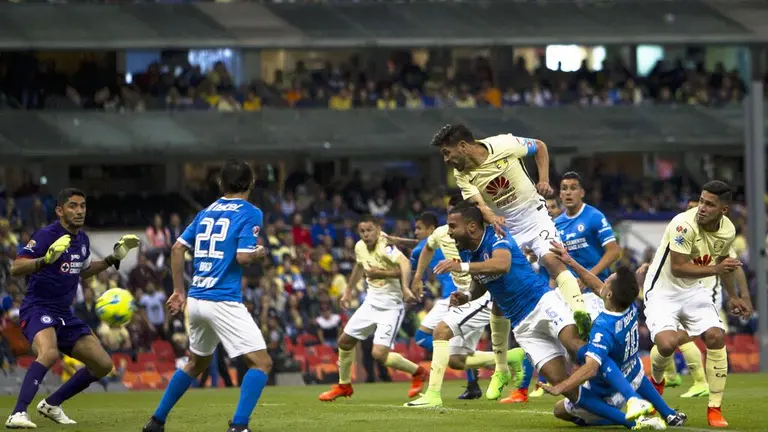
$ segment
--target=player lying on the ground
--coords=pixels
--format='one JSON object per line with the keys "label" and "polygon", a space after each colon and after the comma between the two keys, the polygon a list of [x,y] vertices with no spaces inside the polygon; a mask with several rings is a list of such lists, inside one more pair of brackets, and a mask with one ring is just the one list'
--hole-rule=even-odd
{"label": "player lying on the ground", "polygon": [[724,326],[703,281],[718,275],[729,295],[728,312],[736,316],[752,316],[752,307],[748,297],[737,297],[734,271],[742,266],[739,261],[728,256],[735,234],[735,227],[726,214],[732,198],[731,188],[723,181],[711,181],[703,185],[698,206],[675,216],[668,225],[644,282],[645,312],[647,323],[654,345],[651,351],[652,371],[652,380],[659,393],[663,392],[665,370],[678,346],[679,338],[678,330],[682,327],[692,338],[701,335],[707,348],[706,374],[710,392],[707,413],[708,423],[714,427],[727,427],[727,422],[722,415],[721,404],[727,376],[728,366]]}
{"label": "player lying on the ground", "polygon": [[38,404],[37,409],[40,414],[59,424],[76,424],[60,409],[63,403],[110,373],[113,368],[112,360],[88,326],[73,314],[71,308],[80,280],[92,277],[112,266],[118,267],[129,251],[139,245],[139,238],[133,235],[124,235],[116,244],[112,255],[98,261],[91,259],[90,240],[82,229],[86,213],[86,195],[80,189],[68,188],[59,193],[55,210],[59,220],[35,232],[27,245],[19,246],[17,257],[12,263],[10,271],[13,277],[26,276],[27,288],[20,310],[21,329],[36,355],[24,378],[15,408],[6,422],[6,428],[17,429],[33,429],[37,427],[30,419],[26,411],[36,394],[46,374],[59,358],[60,352],[84,363],[86,367],[80,369],[56,391]]}
{"label": "player lying on the ground", "polygon": [[[354,349],[358,342],[366,339],[374,332],[372,356],[384,365],[410,374],[412,379],[409,397],[414,397],[422,390],[426,375],[426,370],[397,353],[390,351],[393,346],[405,313],[405,304],[415,302],[416,298],[409,288],[411,266],[407,257],[398,248],[387,244],[387,240],[381,233],[379,222],[374,216],[365,215],[359,220],[358,231],[361,239],[355,246],[356,264],[353,269],[346,289],[341,298],[342,307],[349,308],[353,290],[358,284],[361,277],[365,275],[368,288],[366,298],[347,323],[338,341],[339,363],[339,383],[318,396],[321,401],[332,401],[339,397],[352,397],[351,372],[355,353]],[[392,270],[397,271],[398,277],[392,277]]]}
{"label": "player lying on the ground", "polygon": [[[529,356],[537,369],[549,382],[556,384],[566,380],[568,376],[566,349],[575,357],[584,342],[580,338],[570,310],[558,293],[551,290],[545,280],[535,273],[510,234],[499,236],[492,226],[484,224],[482,213],[475,204],[465,201],[453,208],[448,217],[449,233],[456,242],[464,262],[442,261],[435,270],[440,273],[458,269],[469,272],[474,278],[471,297],[462,295],[458,302],[463,303],[481,297],[486,291],[490,292],[495,305],[511,322],[516,340]],[[652,406],[635,394],[628,399],[626,419],[624,414],[597,398],[588,398],[587,409],[600,416],[613,419],[627,427],[644,426],[647,422],[643,416],[652,410]],[[609,358],[604,363],[606,376],[613,387],[622,388],[630,395],[633,391],[613,361]],[[433,357],[430,381],[442,379],[448,359],[444,357]],[[580,401],[577,388],[563,394],[574,402]]]}
{"label": "player lying on the ground", "polygon": [[[682,426],[687,418],[685,414],[676,412],[667,405],[645,375],[638,353],[639,345],[638,309],[634,303],[639,294],[639,284],[634,274],[625,267],[620,267],[603,282],[573,259],[561,245],[553,243],[553,252],[567,265],[576,272],[579,278],[605,301],[605,309],[593,323],[589,343],[580,351],[580,362],[584,364],[571,374],[568,379],[554,386],[542,385],[545,391],[556,396],[580,387],[580,399],[574,403],[568,400],[558,402],[555,409],[555,415],[559,418],[584,426],[592,426],[614,424],[613,419],[596,417],[584,409],[585,405],[581,400],[587,395],[592,395],[602,399],[611,406],[621,408],[625,402],[626,398],[598,375],[602,365],[609,359],[620,366],[622,373],[641,397],[652,403],[669,425]],[[589,385],[581,386],[588,381]]]}
{"label": "player lying on the ground", "polygon": [[[189,362],[173,375],[153,416],[143,428],[143,432],[162,432],[170,411],[202,373],[208,369],[217,346],[220,342],[230,357],[241,357],[249,367],[240,385],[240,397],[233,417],[229,424],[228,432],[249,432],[249,420],[266,384],[272,363],[261,331],[242,302],[242,267],[260,262],[266,255],[265,248],[256,245],[263,221],[262,211],[247,201],[254,182],[254,174],[246,161],[233,159],[226,162],[221,171],[219,183],[222,197],[200,212],[177,240],[171,251],[171,269],[174,291],[166,302],[171,316],[184,313],[186,303],[189,320]],[[191,249],[194,253],[194,273],[187,298],[184,275],[185,255]]]}

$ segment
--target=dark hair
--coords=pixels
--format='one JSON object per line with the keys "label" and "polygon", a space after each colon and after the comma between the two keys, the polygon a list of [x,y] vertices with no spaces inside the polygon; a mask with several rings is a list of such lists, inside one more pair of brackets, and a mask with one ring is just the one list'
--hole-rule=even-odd
{"label": "dark hair", "polygon": [[560,199],[556,196],[552,196],[554,197],[546,198],[546,201],[550,201],[551,200],[555,202],[558,207],[561,205]]}
{"label": "dark hair", "polygon": [[722,204],[729,204],[732,199],[732,191],[729,185],[722,181],[717,180],[713,180],[706,183],[702,186],[702,190],[713,194],[717,196],[720,200]]}
{"label": "dark hair", "polygon": [[75,196],[79,196],[85,199],[87,198],[85,192],[80,189],[76,188],[65,188],[58,193],[57,200],[57,206],[63,206],[68,202],[71,197]]}
{"label": "dark hair", "polygon": [[420,215],[419,216],[416,220],[422,222],[425,226],[430,227],[436,227],[438,224],[438,220],[437,216],[433,213],[429,212],[425,212]]}
{"label": "dark hair", "polygon": [[569,171],[569,172],[564,173],[561,178],[561,182],[564,180],[576,180],[581,188],[582,181],[581,177],[577,172],[573,171]]}
{"label": "dark hair", "polygon": [[380,222],[378,218],[370,214],[363,214],[365,215],[361,215],[358,221],[358,224],[365,223],[372,223],[377,226],[381,223]]}
{"label": "dark hair", "polygon": [[469,143],[473,143],[475,140],[473,135],[469,129],[463,124],[459,124],[455,125],[447,125],[441,128],[434,136],[431,142],[431,145],[436,147],[449,146],[454,146],[463,141]]}
{"label": "dark hair", "polygon": [[481,226],[483,225],[483,217],[482,213],[477,205],[474,201],[468,200],[463,200],[453,207],[449,213],[450,214],[460,214],[465,221],[474,222]]}
{"label": "dark hair", "polygon": [[628,267],[622,266],[616,267],[615,275],[616,275],[611,287],[612,299],[619,308],[626,309],[630,307],[638,297],[640,290],[635,274]]}
{"label": "dark hair", "polygon": [[241,159],[228,159],[222,168],[220,174],[220,189],[223,194],[238,193],[242,193],[247,191],[252,187],[254,180],[254,174],[252,168],[247,162]]}
{"label": "dark hair", "polygon": [[463,200],[463,197],[459,194],[453,194],[449,199],[448,205],[452,207],[457,205],[457,204]]}

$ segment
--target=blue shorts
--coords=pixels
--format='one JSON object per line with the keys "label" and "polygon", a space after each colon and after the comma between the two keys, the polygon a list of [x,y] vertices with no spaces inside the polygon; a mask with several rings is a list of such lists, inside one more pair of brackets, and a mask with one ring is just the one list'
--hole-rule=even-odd
{"label": "blue shorts", "polygon": [[91,329],[83,321],[78,318],[70,311],[64,312],[54,312],[40,306],[29,305],[25,306],[20,309],[20,324],[22,332],[30,344],[32,345],[35,335],[39,332],[47,328],[54,327],[57,339],[57,346],[59,351],[67,355],[71,355],[72,350],[77,341],[85,336],[92,335]]}

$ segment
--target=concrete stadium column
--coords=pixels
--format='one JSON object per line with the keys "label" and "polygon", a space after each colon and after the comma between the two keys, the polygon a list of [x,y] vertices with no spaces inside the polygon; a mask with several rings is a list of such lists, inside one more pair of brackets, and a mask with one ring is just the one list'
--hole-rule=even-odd
{"label": "concrete stadium column", "polygon": [[766,218],[764,201],[766,193],[765,156],[764,93],[763,74],[766,69],[766,46],[753,46],[751,50],[751,71],[749,95],[746,100],[745,119],[745,132],[746,138],[745,153],[748,219],[749,266],[755,272],[757,291],[756,307],[759,317],[758,330],[760,349],[760,371],[768,373],[768,290],[765,242],[766,234]]}
{"label": "concrete stadium column", "polygon": [[249,83],[256,79],[261,78],[261,55],[259,49],[243,49],[241,52],[241,78],[243,83]]}

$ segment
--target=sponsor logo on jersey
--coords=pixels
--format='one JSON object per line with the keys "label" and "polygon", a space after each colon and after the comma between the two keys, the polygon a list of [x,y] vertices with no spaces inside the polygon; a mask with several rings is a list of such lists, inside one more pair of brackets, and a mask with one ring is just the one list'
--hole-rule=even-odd
{"label": "sponsor logo on jersey", "polygon": [[701,266],[707,266],[711,264],[713,260],[712,261],[712,256],[711,256],[707,254],[700,257],[693,258],[694,265],[695,264]]}
{"label": "sponsor logo on jersey", "polygon": [[217,203],[213,205],[213,206],[209,208],[209,211],[233,211],[237,212],[243,205],[244,204],[236,204],[232,203],[226,204],[221,203]]}
{"label": "sponsor logo on jersey", "polygon": [[503,176],[498,176],[490,181],[486,188],[486,192],[490,195],[495,197],[501,193],[509,189],[510,183],[508,179]]}

